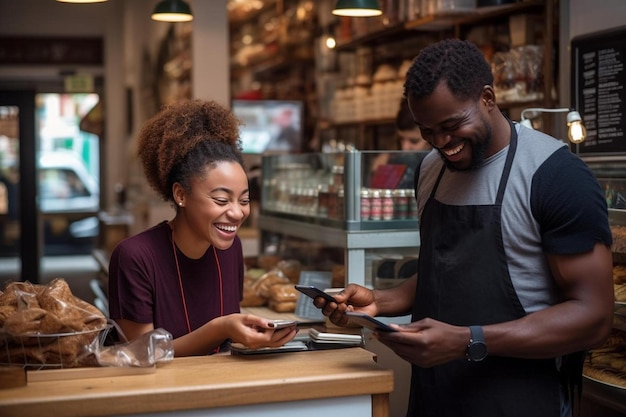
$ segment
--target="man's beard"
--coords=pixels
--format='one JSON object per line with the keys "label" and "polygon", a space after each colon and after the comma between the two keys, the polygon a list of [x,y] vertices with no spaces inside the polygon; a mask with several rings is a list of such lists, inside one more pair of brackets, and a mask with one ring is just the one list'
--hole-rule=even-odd
{"label": "man's beard", "polygon": [[[472,146],[472,160],[469,167],[462,170],[469,170],[474,169],[480,166],[486,158],[487,151],[492,141],[492,130],[490,125],[483,119],[482,119],[484,131],[485,131],[484,136],[481,141],[473,142],[466,138],[465,140],[466,146]],[[454,171],[462,171],[460,169],[456,168],[454,164],[449,161],[441,151],[439,151],[441,157],[449,170]]]}

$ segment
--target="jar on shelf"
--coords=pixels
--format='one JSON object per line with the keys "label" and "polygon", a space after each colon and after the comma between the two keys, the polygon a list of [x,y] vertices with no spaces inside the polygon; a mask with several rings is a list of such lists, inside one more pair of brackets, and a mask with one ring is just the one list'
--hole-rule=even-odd
{"label": "jar on shelf", "polygon": [[343,187],[336,190],[332,190],[329,194],[328,217],[329,219],[340,220],[344,218],[344,191]]}
{"label": "jar on shelf", "polygon": [[364,221],[370,220],[371,214],[371,202],[370,191],[365,188],[361,190],[360,197],[360,208],[361,220]]}
{"label": "jar on shelf", "polygon": [[394,202],[393,197],[392,190],[388,189],[382,190],[382,199],[381,203],[382,207],[382,220],[393,220],[394,216]]}
{"label": "jar on shelf", "polygon": [[406,219],[408,215],[409,205],[409,199],[407,193],[405,189],[397,189],[393,191],[394,207],[394,219]]}
{"label": "jar on shelf", "polygon": [[370,214],[370,220],[382,220],[382,201],[381,190],[375,189],[371,191],[370,205],[371,209]]}

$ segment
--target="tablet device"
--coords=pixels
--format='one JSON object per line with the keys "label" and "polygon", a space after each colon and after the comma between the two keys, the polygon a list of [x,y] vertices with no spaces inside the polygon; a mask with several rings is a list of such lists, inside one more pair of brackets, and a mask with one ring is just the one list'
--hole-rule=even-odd
{"label": "tablet device", "polygon": [[357,324],[365,328],[378,331],[392,332],[396,332],[397,330],[386,324],[364,313],[352,312],[345,312],[346,317],[348,317],[351,323]]}

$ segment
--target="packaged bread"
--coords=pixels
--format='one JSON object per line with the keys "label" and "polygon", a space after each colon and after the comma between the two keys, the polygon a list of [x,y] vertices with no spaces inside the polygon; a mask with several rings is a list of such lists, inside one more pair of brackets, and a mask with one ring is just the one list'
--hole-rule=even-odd
{"label": "packaged bread", "polygon": [[267,298],[258,294],[256,289],[255,284],[260,277],[264,275],[267,271],[259,268],[248,268],[244,274],[243,293],[243,297],[240,305],[243,307],[255,307],[267,305]]}
{"label": "packaged bread", "polygon": [[278,269],[274,269],[267,272],[257,279],[255,283],[253,284],[253,288],[259,296],[269,300],[270,297],[270,290],[273,285],[280,284],[286,284],[290,283],[289,279]]}
{"label": "packaged bread", "polygon": [[289,260],[281,260],[275,267],[280,270],[290,281],[291,283],[296,284],[298,283],[300,278],[300,274],[302,267],[300,261],[293,259]]}
{"label": "packaged bread", "polygon": [[271,287],[270,292],[270,297],[268,305],[271,310],[278,312],[294,312],[299,295],[299,293],[293,284],[289,283],[290,284],[276,284]]}
{"label": "packaged bread", "polygon": [[85,351],[89,344],[98,336],[98,332],[106,327],[107,321],[103,313],[94,306],[74,296],[65,280],[58,278],[47,285],[40,285],[18,282],[8,284],[0,295],[0,343],[3,347],[0,351],[0,363],[24,363],[58,364],[67,367],[79,366],[83,364],[82,359],[86,358]]}
{"label": "packaged bread", "polygon": [[256,280],[253,281],[244,279],[243,292],[243,297],[240,303],[241,307],[257,307],[266,305],[268,300],[265,298],[259,295],[254,287],[254,283]]}
{"label": "packaged bread", "polygon": [[270,292],[270,300],[277,302],[297,302],[299,292],[295,288],[294,284],[276,284],[271,287]]}

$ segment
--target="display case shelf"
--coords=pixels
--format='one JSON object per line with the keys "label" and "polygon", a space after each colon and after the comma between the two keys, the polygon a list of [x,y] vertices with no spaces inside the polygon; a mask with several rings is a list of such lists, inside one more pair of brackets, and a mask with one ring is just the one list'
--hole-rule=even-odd
{"label": "display case shelf", "polygon": [[594,379],[584,375],[583,382],[583,392],[586,398],[593,400],[595,402],[618,412],[626,414],[626,388],[623,388]]}
{"label": "display case shelf", "polygon": [[[594,173],[604,191],[609,209],[609,222],[612,227],[626,226],[626,160],[623,156],[619,157],[607,156],[603,157],[582,158]],[[593,378],[584,374],[583,395],[587,400],[626,415],[626,386],[617,385],[598,379]],[[615,330],[626,331],[626,303],[615,301],[613,326]],[[614,264],[626,264],[626,253],[614,250],[612,255]]]}
{"label": "display case shelf", "polygon": [[292,220],[281,217],[261,214],[258,221],[262,230],[285,234],[302,239],[315,241],[324,245],[343,248],[348,250],[361,249],[374,249],[382,247],[380,242],[384,242],[385,248],[419,247],[419,235],[416,229],[386,229],[367,231],[348,231],[343,229],[302,221]]}
{"label": "display case shelf", "polygon": [[[258,219],[258,226],[261,232],[288,236],[317,243],[327,247],[343,249],[346,283],[356,283],[370,287],[374,286],[375,278],[372,273],[374,259],[380,260],[383,256],[376,256],[376,251],[406,250],[416,258],[420,245],[417,219],[414,215],[408,216],[408,207],[404,218],[371,219],[365,217],[367,212],[362,205],[363,190],[379,192],[381,184],[387,187],[382,194],[391,195],[403,184],[401,176],[385,176],[385,164],[380,172],[373,170],[373,164],[381,154],[403,156],[405,161],[410,161],[414,166],[409,167],[411,188],[414,168],[428,152],[354,152],[326,154],[319,153],[292,155],[265,155],[262,162],[262,189],[261,212]],[[405,195],[404,204],[408,204],[408,198],[415,199]]]}

